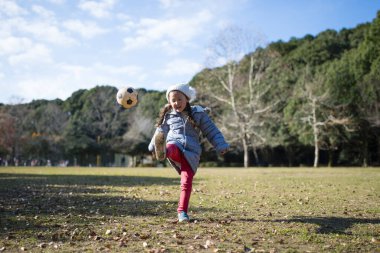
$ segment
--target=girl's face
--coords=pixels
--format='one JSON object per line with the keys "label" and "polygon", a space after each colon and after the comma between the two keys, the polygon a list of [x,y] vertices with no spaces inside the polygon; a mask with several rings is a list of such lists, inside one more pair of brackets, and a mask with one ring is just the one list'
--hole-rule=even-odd
{"label": "girl's face", "polygon": [[169,94],[169,102],[173,109],[177,112],[182,112],[186,107],[186,105],[188,101],[188,99],[182,92],[178,91],[171,91]]}

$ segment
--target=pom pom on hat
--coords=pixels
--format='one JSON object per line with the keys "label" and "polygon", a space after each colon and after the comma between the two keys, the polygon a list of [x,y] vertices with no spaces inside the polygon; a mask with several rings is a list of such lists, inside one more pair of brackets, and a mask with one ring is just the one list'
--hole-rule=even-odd
{"label": "pom pom on hat", "polygon": [[196,98],[196,90],[192,87],[187,84],[176,84],[178,85],[173,85],[168,88],[166,92],[166,97],[169,102],[169,93],[172,91],[179,91],[186,95],[190,102],[194,101]]}

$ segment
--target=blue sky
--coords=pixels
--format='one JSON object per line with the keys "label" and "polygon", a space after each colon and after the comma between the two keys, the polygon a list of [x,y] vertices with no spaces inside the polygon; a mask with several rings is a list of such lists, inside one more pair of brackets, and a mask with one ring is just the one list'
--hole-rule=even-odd
{"label": "blue sky", "polygon": [[286,41],[293,37],[300,38],[307,34],[315,35],[327,29],[341,30],[343,28],[352,28],[359,24],[372,21],[380,7],[380,1],[375,0],[219,0],[29,0],[0,0],[0,103],[12,103],[29,102],[35,99],[66,99],[74,92],[80,89],[89,89],[99,85],[110,85],[119,88],[125,86],[158,90],[165,90],[169,85],[187,82],[197,73],[204,68],[212,40],[227,27],[233,26],[241,28],[245,31],[259,36],[264,43],[280,40]]}

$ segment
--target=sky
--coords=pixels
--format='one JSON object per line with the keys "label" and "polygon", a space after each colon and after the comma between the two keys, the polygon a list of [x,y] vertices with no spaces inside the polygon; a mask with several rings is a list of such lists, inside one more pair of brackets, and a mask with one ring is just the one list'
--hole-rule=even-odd
{"label": "sky", "polygon": [[37,99],[67,99],[74,92],[80,89],[90,89],[98,85],[109,85],[118,88],[129,86],[162,91],[172,84],[187,83],[206,66],[214,39],[229,27],[237,27],[254,35],[259,35],[262,46],[277,40],[288,41],[291,37],[300,38],[308,34],[315,35],[327,29],[340,30],[344,28],[353,28],[360,24],[373,21],[380,6],[380,0],[194,0],[0,0],[0,104],[28,103]]}

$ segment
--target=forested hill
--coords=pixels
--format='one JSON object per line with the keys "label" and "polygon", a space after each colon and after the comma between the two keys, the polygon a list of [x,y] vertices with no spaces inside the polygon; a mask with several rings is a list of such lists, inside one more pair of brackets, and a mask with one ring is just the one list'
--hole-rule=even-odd
{"label": "forested hill", "polygon": [[238,145],[246,155],[245,159],[246,163],[273,164],[321,164],[369,165],[380,164],[380,18],[380,11],[372,23],[362,24],[353,29],[344,29],[340,31],[327,30],[315,36],[307,35],[300,39],[292,39],[287,42],[275,42],[248,55],[237,63],[231,54],[239,45],[232,39],[228,40],[228,34],[223,35],[224,41],[218,45],[218,56],[230,59],[227,64],[222,67],[204,70],[193,78],[191,84],[197,87],[202,95],[201,101],[216,109],[219,115],[216,119],[228,134],[228,138]]}
{"label": "forested hill", "polygon": [[[203,69],[189,83],[198,89],[199,99],[195,102],[212,108],[211,116],[232,145],[232,150],[223,158],[217,157],[206,140],[201,164],[246,166],[267,165],[297,166],[302,165],[380,165],[380,11],[372,23],[358,25],[355,29],[327,30],[315,36],[307,35],[302,38],[294,38],[287,42],[279,41],[258,49],[238,60],[229,54],[221,55],[228,60],[224,66]],[[90,90],[79,90],[66,100],[39,100],[26,104],[0,105],[0,157],[11,162],[18,161],[27,163],[34,158],[43,163],[50,159],[55,165],[61,160],[68,160],[69,164],[86,165],[90,164],[113,165],[115,153],[124,153],[137,157],[139,162],[141,157],[148,155],[147,147],[154,129],[154,123],[159,110],[166,101],[163,92],[139,89],[139,106],[129,110],[122,110],[116,104],[115,97],[117,90],[111,86],[97,86]],[[224,49],[240,47],[232,38],[220,42]]]}

